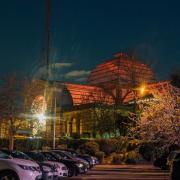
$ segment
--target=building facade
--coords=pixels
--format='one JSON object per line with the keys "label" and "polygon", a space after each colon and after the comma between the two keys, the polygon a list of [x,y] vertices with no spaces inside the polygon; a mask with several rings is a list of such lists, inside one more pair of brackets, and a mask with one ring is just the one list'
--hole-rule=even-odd
{"label": "building facade", "polygon": [[[97,135],[103,133],[102,127],[106,128],[106,132],[115,130],[115,123],[112,124],[113,119],[110,118],[119,111],[122,115],[126,110],[133,111],[132,104],[136,104],[139,100],[143,99],[139,91],[141,86],[146,86],[146,92],[143,96],[150,95],[153,88],[158,89],[163,92],[163,87],[167,88],[169,86],[169,82],[156,82],[154,76],[152,69],[147,65],[134,58],[123,53],[118,53],[111,59],[97,65],[91,72],[85,84],[78,84],[53,81],[53,82],[41,80],[35,80],[27,87],[26,92],[27,96],[25,99],[25,112],[33,115],[40,108],[46,116],[42,124],[36,127],[33,125],[27,125],[26,129],[30,129],[35,128],[32,131],[34,136],[40,135],[50,139],[53,135],[55,126],[55,131],[56,137],[61,137],[65,136],[72,137],[97,137]],[[1,129],[0,133],[1,137],[5,137],[8,133],[8,128],[5,124],[1,124]],[[37,123],[39,119],[33,116],[33,122]]]}

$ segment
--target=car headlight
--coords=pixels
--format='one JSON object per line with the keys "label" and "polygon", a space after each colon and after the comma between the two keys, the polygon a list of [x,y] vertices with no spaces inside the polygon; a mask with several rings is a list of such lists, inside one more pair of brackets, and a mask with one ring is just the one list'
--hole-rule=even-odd
{"label": "car headlight", "polygon": [[62,166],[62,170],[67,170],[67,167],[66,166]]}
{"label": "car headlight", "polygon": [[58,164],[54,164],[55,168],[60,169],[60,166]]}
{"label": "car headlight", "polygon": [[43,165],[42,168],[44,172],[51,172],[52,170],[50,167],[46,166]]}
{"label": "car headlight", "polygon": [[39,171],[39,169],[40,168],[31,166],[21,165],[17,165],[20,167],[24,170],[35,171]]}
{"label": "car headlight", "polygon": [[84,164],[80,163],[75,164],[80,168],[84,167],[83,166],[83,165]]}

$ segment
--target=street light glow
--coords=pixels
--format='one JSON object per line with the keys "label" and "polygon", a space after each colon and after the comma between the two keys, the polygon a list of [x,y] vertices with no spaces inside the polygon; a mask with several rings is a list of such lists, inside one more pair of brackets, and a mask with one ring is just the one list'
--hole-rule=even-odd
{"label": "street light glow", "polygon": [[40,123],[44,123],[44,122],[46,118],[46,116],[42,113],[40,114],[38,114],[37,117]]}
{"label": "street light glow", "polygon": [[144,85],[140,87],[140,94],[143,95],[145,94],[146,87]]}

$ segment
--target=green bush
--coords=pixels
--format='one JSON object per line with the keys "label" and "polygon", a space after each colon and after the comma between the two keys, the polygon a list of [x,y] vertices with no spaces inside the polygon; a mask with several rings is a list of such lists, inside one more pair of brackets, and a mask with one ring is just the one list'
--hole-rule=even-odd
{"label": "green bush", "polygon": [[139,160],[140,158],[140,156],[138,152],[134,151],[131,151],[127,153],[126,156],[127,159],[134,159]]}
{"label": "green bush", "polygon": [[79,139],[80,137],[79,133],[72,133],[71,136],[73,139]]}
{"label": "green bush", "polygon": [[21,151],[25,151],[36,150],[41,150],[43,146],[48,146],[51,144],[47,144],[49,143],[44,139],[17,139],[16,141],[15,139],[14,149]]}
{"label": "green bush", "polygon": [[9,144],[9,140],[7,139],[0,139],[0,148],[8,148]]}
{"label": "green bush", "polygon": [[139,148],[139,153],[143,158],[144,159],[148,161],[150,161],[152,159],[154,152],[154,147],[152,143],[150,143],[146,142],[148,143],[142,143]]}
{"label": "green bush", "polygon": [[130,140],[127,147],[127,151],[132,151],[138,148],[139,146],[139,140],[133,139],[135,140]]}
{"label": "green bush", "polygon": [[[16,139],[14,143],[14,149],[21,151],[25,151],[36,150],[34,149],[38,150],[42,149],[43,146],[51,146],[51,142],[48,143],[47,140],[43,139]],[[1,139],[0,142],[0,148],[8,148],[9,144],[9,140],[5,139]]]}
{"label": "green bush", "polygon": [[80,146],[89,141],[87,140],[89,139],[78,139],[66,138],[62,138],[60,139],[58,144],[61,145],[61,144],[65,145],[69,148],[74,149],[78,149],[79,147]]}
{"label": "green bush", "polygon": [[113,156],[112,163],[115,164],[121,164],[122,163],[124,158],[123,154],[114,154]]}
{"label": "green bush", "polygon": [[91,155],[95,155],[97,151],[98,153],[99,149],[99,146],[96,142],[92,141],[88,142],[87,142],[79,147],[80,152],[83,153],[90,154]]}
{"label": "green bush", "polygon": [[118,140],[114,139],[102,139],[97,141],[100,147],[100,150],[104,152],[106,155],[110,155],[112,153],[116,151],[116,147],[118,142]]}
{"label": "green bush", "polygon": [[95,153],[95,155],[101,164],[102,163],[104,162],[104,159],[105,153],[101,151],[99,151]]}
{"label": "green bush", "polygon": [[60,149],[67,149],[67,144],[61,144],[57,145],[57,148]]}
{"label": "green bush", "polygon": [[116,148],[115,152],[118,153],[123,153],[127,151],[127,149],[129,142],[128,138],[124,137],[118,137],[117,139]]}
{"label": "green bush", "polygon": [[136,164],[136,160],[135,159],[131,159],[129,157],[125,162],[126,164],[130,164],[135,165]]}
{"label": "green bush", "polygon": [[101,151],[105,152],[105,153],[107,156],[114,152],[119,153],[126,152],[129,144],[129,140],[125,137],[119,137],[117,138],[107,139],[103,139],[97,140],[98,144],[99,144],[100,148]]}

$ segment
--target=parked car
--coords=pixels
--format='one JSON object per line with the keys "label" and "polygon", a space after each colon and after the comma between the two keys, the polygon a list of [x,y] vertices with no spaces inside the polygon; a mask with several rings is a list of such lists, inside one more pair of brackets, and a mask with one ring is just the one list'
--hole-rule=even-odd
{"label": "parked car", "polygon": [[41,152],[48,158],[53,160],[51,161],[56,161],[64,163],[68,168],[69,171],[68,176],[70,177],[76,175],[77,177],[77,175],[85,172],[84,168],[84,164],[78,161],[70,159],[63,158],[58,152],[47,151],[45,152]]}
{"label": "parked car", "polygon": [[96,165],[100,163],[99,162],[97,158],[93,156],[91,156],[87,154],[83,154],[77,153],[77,152],[73,150],[67,149],[68,150],[63,150],[67,152],[68,152],[77,157],[84,159],[89,162],[91,168],[92,167]]}
{"label": "parked car", "polygon": [[10,157],[6,154],[1,151],[0,152],[0,179],[4,180],[8,179],[7,180],[11,179],[16,180],[40,180],[42,177],[42,173],[38,164],[35,162],[29,160],[15,159],[14,157],[14,159]]}
{"label": "parked car", "polygon": [[171,169],[172,166],[174,161],[176,161],[180,159],[180,150],[176,150],[178,151],[172,151],[169,155],[167,159],[167,166]]}
{"label": "parked car", "polygon": [[51,159],[46,156],[41,152],[37,151],[32,151],[30,152],[26,152],[27,155],[34,160],[40,163],[44,163],[50,165],[54,167],[54,178],[55,176],[62,177],[67,177],[68,175],[68,169],[65,164],[61,162],[55,161],[57,159],[53,158],[55,159],[51,158]]}
{"label": "parked car", "polygon": [[[37,163],[40,167],[40,169],[42,173],[42,179],[45,180],[55,179],[57,175],[57,171],[54,167],[54,166],[44,163],[41,163],[37,162]],[[17,159],[22,159],[26,160],[35,161],[32,159],[28,156],[22,152],[18,151],[11,151],[7,150],[3,150],[1,151],[9,156],[9,157]]]}
{"label": "parked car", "polygon": [[168,154],[166,153],[156,159],[154,162],[154,166],[161,168],[163,170],[167,170],[168,169],[167,162]]}
{"label": "parked car", "polygon": [[73,155],[70,153],[66,151],[58,150],[53,150],[51,151],[56,153],[57,151],[59,154],[60,155],[65,159],[74,160],[84,164],[85,168],[84,166],[85,170],[86,173],[88,168],[89,169],[90,169],[90,165],[88,161],[82,158],[78,157],[77,157],[74,155]]}
{"label": "parked car", "polygon": [[171,169],[171,180],[180,180],[180,159],[173,161]]}
{"label": "parked car", "polygon": [[57,171],[58,170],[54,169],[54,166],[47,163],[38,163],[40,164],[40,168],[42,172],[42,180],[58,180],[59,176],[58,177]]}

